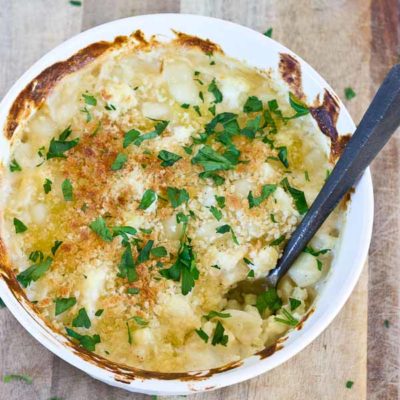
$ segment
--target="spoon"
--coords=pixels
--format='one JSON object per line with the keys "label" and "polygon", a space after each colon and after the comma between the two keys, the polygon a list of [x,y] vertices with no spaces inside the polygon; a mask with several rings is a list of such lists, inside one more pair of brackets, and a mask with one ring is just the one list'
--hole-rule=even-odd
{"label": "spoon", "polygon": [[279,281],[286,273],[323,223],[345,195],[358,180],[364,171],[384,146],[400,124],[400,64],[397,64],[390,70],[361,121],[344,150],[341,156],[309,210],[290,238],[276,267],[270,271],[266,277],[252,281],[240,281],[231,291],[233,295],[227,297],[236,297],[242,293],[258,293],[268,288],[276,288]]}

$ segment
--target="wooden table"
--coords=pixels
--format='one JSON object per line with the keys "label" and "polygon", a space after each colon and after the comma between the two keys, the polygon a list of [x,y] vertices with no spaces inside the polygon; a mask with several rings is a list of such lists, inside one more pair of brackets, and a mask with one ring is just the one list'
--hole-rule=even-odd
{"label": "wooden table", "polygon": [[[390,66],[399,60],[399,20],[400,6],[396,0],[123,0],[83,0],[81,6],[74,6],[67,0],[0,0],[0,97],[4,94],[15,80],[37,59],[59,43],[83,30],[108,21],[127,16],[161,12],[177,12],[209,15],[234,21],[262,32],[273,26],[273,37],[299,54],[318,70],[343,98],[344,87],[351,86],[358,95],[346,105],[357,123],[360,119],[377,86]],[[399,261],[400,252],[398,244],[400,227],[399,208],[400,169],[399,135],[391,140],[373,166],[376,205],[374,235],[369,258],[369,268],[365,268],[356,289],[340,314],[326,331],[311,345],[287,363],[271,372],[247,382],[215,392],[193,396],[192,400],[262,400],[306,400],[367,399],[392,400],[399,399],[400,339],[399,307],[400,277]],[[147,396],[130,394],[98,382],[59,359],[34,340],[17,322],[7,310],[3,308],[0,312],[0,376],[9,373],[26,373],[34,378],[32,386],[18,382],[0,384],[0,399],[15,400],[44,400],[56,396],[66,400],[143,399]],[[344,386],[349,379],[355,382],[351,390]]]}

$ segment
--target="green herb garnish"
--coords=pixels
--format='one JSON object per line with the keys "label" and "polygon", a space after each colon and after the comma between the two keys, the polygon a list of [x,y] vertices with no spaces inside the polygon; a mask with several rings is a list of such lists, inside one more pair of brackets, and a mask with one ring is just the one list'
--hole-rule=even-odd
{"label": "green herb garnish", "polygon": [[166,167],[171,166],[176,162],[181,159],[182,159],[182,157],[176,154],[165,150],[161,150],[158,155],[158,158],[163,161],[161,164],[161,166]]}
{"label": "green herb garnish", "polygon": [[147,189],[144,193],[142,197],[141,201],[139,205],[139,209],[145,210],[151,206],[157,199],[157,195],[153,190],[149,189]]}
{"label": "green herb garnish", "polygon": [[12,160],[11,161],[9,167],[10,172],[17,172],[22,171],[22,169],[18,162],[17,162],[15,158]]}
{"label": "green herb garnish", "polygon": [[248,113],[253,112],[262,111],[263,107],[263,104],[261,100],[255,96],[250,96],[246,101],[243,108],[243,112]]}
{"label": "green herb garnish", "polygon": [[95,349],[96,344],[100,343],[100,335],[96,334],[92,336],[86,335],[82,335],[69,328],[66,328],[66,331],[69,336],[77,340],[82,347],[89,351],[94,351]]}
{"label": "green herb garnish", "polygon": [[62,313],[66,311],[75,305],[77,302],[75,297],[71,297],[69,298],[57,298],[54,300],[55,304],[55,315],[57,316]]}
{"label": "green herb garnish", "polygon": [[28,228],[27,227],[22,221],[14,217],[13,222],[15,229],[15,231],[18,235],[18,233],[22,233],[26,231],[27,231]]}
{"label": "green herb garnish", "polygon": [[93,106],[95,106],[97,105],[97,101],[95,97],[91,95],[83,94],[82,95],[84,99],[85,104]]}
{"label": "green herb garnish", "polygon": [[217,196],[216,194],[215,198],[219,207],[222,209],[225,207],[225,197],[223,196]]}
{"label": "green herb garnish", "polygon": [[154,256],[159,258],[167,256],[168,253],[165,247],[163,246],[158,246],[160,247],[156,247],[151,250],[151,254]]}
{"label": "green herb garnish", "polygon": [[214,334],[212,341],[212,345],[214,346],[218,344],[225,346],[227,345],[229,337],[228,336],[224,334],[225,330],[222,324],[218,321],[215,329]]}
{"label": "green herb garnish", "polygon": [[215,78],[214,78],[208,87],[208,92],[212,93],[214,97],[214,103],[220,103],[223,101],[223,97],[222,93],[217,86]]}
{"label": "green herb garnish", "polygon": [[74,319],[72,322],[72,326],[75,327],[79,327],[89,329],[91,326],[91,322],[85,309],[86,308],[81,308],[78,312],[78,314]]}
{"label": "green herb garnish", "polygon": [[208,321],[216,317],[221,318],[227,318],[231,317],[231,314],[227,313],[220,312],[216,311],[211,311],[207,314],[202,316]]}
{"label": "green herb garnish", "polygon": [[51,180],[46,178],[44,183],[43,186],[45,194],[48,194],[52,189],[52,182]]}
{"label": "green herb garnish", "polygon": [[206,343],[208,343],[209,337],[207,333],[201,328],[197,329],[195,331],[200,338]]}
{"label": "green herb garnish", "polygon": [[113,240],[113,236],[110,230],[107,226],[105,221],[100,215],[96,220],[89,224],[89,228],[99,236],[105,241],[111,242]]}
{"label": "green herb garnish", "polygon": [[350,87],[346,87],[344,90],[345,96],[347,100],[349,100],[353,99],[356,95],[355,91]]}
{"label": "green herb garnish", "polygon": [[267,184],[262,186],[261,193],[259,197],[254,197],[252,191],[249,192],[248,197],[249,208],[252,208],[258,206],[264,201],[276,190],[277,186],[278,185],[272,184]]}
{"label": "green herb garnish", "polygon": [[278,157],[279,159],[286,168],[289,168],[288,155],[287,147],[286,146],[282,146],[278,148]]}
{"label": "green herb garnish", "polygon": [[187,203],[189,199],[189,195],[187,191],[184,189],[179,189],[172,187],[167,187],[167,195],[170,202],[173,208],[177,208],[179,206],[184,203]]}
{"label": "green herb garnish", "polygon": [[111,170],[115,171],[119,170],[123,168],[128,159],[127,155],[123,153],[118,153],[118,154],[113,162],[111,166]]}
{"label": "green herb garnish", "polygon": [[32,376],[31,378],[30,376],[23,374],[10,374],[8,375],[4,375],[3,378],[3,382],[6,383],[17,380],[18,381],[22,381],[28,384],[32,384],[33,382]]}
{"label": "green herb garnish", "polygon": [[220,221],[222,218],[222,214],[221,210],[220,210],[214,206],[209,207],[210,211],[217,221]]}
{"label": "green herb garnish", "polygon": [[79,144],[79,138],[74,139],[69,141],[66,139],[71,135],[72,131],[69,125],[60,135],[58,139],[51,139],[49,148],[46,156],[47,160],[54,158],[65,158],[67,157],[63,154],[68,151],[74,147]]}
{"label": "green herb garnish", "polygon": [[282,307],[282,301],[279,297],[276,289],[275,288],[271,288],[257,296],[256,305],[257,308],[260,314],[262,315],[264,311],[268,308],[271,312],[274,312],[278,310]]}
{"label": "green herb garnish", "polygon": [[71,182],[69,179],[65,179],[62,183],[61,187],[62,189],[63,196],[65,201],[72,201],[73,199],[73,187]]}
{"label": "green herb garnish", "polygon": [[271,27],[266,31],[264,32],[264,36],[266,36],[270,38],[272,38],[273,28]]}
{"label": "green herb garnish", "polygon": [[275,317],[275,321],[288,325],[293,327],[297,325],[300,322],[295,318],[293,317],[291,313],[284,308],[281,309],[281,310],[285,318],[277,317]]}
{"label": "green herb garnish", "polygon": [[222,234],[229,232],[231,232],[232,238],[235,244],[239,245],[239,243],[235,234],[233,230],[230,225],[226,224],[221,226],[217,228],[216,227],[216,232]]}
{"label": "green herb garnish", "polygon": [[292,197],[295,204],[296,208],[300,215],[301,215],[305,214],[308,210],[308,206],[305,197],[304,192],[297,189],[291,186],[287,178],[285,178],[281,181],[281,185],[285,191],[289,192],[289,193]]}
{"label": "green herb garnish", "polygon": [[54,244],[51,249],[51,253],[52,253],[54,257],[56,253],[59,248],[62,244],[64,242],[56,240]]}
{"label": "green herb garnish", "polygon": [[17,275],[17,279],[20,284],[25,288],[29,286],[32,281],[37,281],[50,267],[53,260],[51,257],[47,257],[46,259],[38,263],[34,264],[19,274]]}
{"label": "green herb garnish", "polygon": [[293,298],[289,298],[290,308],[291,311],[293,311],[299,307],[301,305],[301,301],[297,299]]}

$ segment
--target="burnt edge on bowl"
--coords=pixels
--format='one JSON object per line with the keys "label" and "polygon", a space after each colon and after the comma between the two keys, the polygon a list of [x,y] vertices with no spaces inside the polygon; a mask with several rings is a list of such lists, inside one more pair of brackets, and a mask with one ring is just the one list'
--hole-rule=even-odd
{"label": "burnt edge on bowl", "polygon": [[[30,116],[33,111],[41,106],[58,82],[68,75],[78,71],[108,52],[120,48],[131,40],[135,42],[134,50],[141,50],[148,51],[160,44],[154,36],[147,40],[142,31],[137,30],[129,36],[116,36],[113,42],[101,41],[93,43],[78,51],[67,59],[53,64],[45,69],[32,80],[17,96],[10,107],[3,131],[6,139],[11,140],[14,133],[22,122]],[[164,372],[148,371],[107,360],[103,357],[88,351],[73,342],[41,316],[35,305],[29,301],[24,291],[17,281],[6,251],[5,246],[0,236],[0,276],[19,303],[33,314],[51,331],[62,336],[64,340],[58,342],[68,347],[83,360],[114,374],[115,381],[128,384],[137,379],[149,379],[195,381],[201,381],[221,372],[225,372],[243,365],[244,360],[235,361],[219,367],[201,371],[189,372]],[[339,135],[336,128],[336,124],[340,109],[338,98],[325,88],[323,103],[317,97],[310,109],[310,113],[317,123],[320,129],[331,141],[331,161],[336,160],[341,154],[351,135]],[[302,83],[302,74],[300,62],[292,55],[285,53],[280,53],[279,71],[282,78],[287,84],[292,92],[301,99],[305,98]],[[208,39],[204,39],[173,30],[175,37],[172,41],[179,46],[198,48],[206,54],[211,55],[215,52],[223,53],[221,47]],[[284,347],[283,343],[287,340],[288,334],[278,339],[276,343],[263,349],[255,354],[261,360],[269,357]],[[310,308],[295,329],[300,330],[310,315],[314,312],[316,308]],[[344,208],[350,199],[350,192],[342,203]]]}

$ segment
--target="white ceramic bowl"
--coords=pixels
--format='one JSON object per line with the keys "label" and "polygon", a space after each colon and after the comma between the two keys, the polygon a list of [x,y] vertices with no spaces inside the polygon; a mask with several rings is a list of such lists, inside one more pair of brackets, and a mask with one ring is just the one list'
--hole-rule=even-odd
{"label": "white ceramic bowl", "polygon": [[[197,377],[181,379],[137,378],[128,382],[122,382],[114,372],[82,357],[68,346],[64,337],[49,330],[39,317],[15,297],[3,279],[0,278],[0,296],[17,319],[38,341],[58,356],[97,379],[109,384],[134,392],[160,395],[185,394],[215,389],[240,382],[268,371],[294,356],[316,338],[331,322],[343,306],[350,295],[361,273],[367,254],[371,236],[373,217],[373,193],[370,172],[367,171],[358,184],[351,201],[339,251],[334,260],[329,277],[316,304],[316,310],[308,319],[301,330],[296,330],[291,333],[281,349],[263,360],[258,356],[249,357],[238,367],[209,375],[205,370],[203,379]],[[117,35],[127,35],[140,28],[146,36],[157,35],[164,41],[174,37],[172,29],[208,39],[220,45],[226,54],[259,68],[278,68],[279,53],[291,54],[299,61],[302,72],[303,89],[310,103],[318,94],[323,95],[325,89],[334,93],[327,83],[305,62],[285,47],[259,33],[231,22],[200,16],[172,14],[160,14],[134,17],[115,21],[94,28],[80,34],[65,42],[44,56],[29,69],[13,86],[2,101],[0,108],[0,126],[4,126],[9,109],[14,100],[22,89],[45,68],[72,55],[82,48],[92,43],[102,40],[112,41]],[[338,134],[353,133],[355,126],[345,107],[339,100],[340,112],[337,125]],[[9,144],[4,135],[0,135],[0,161],[6,161],[9,154]]]}

